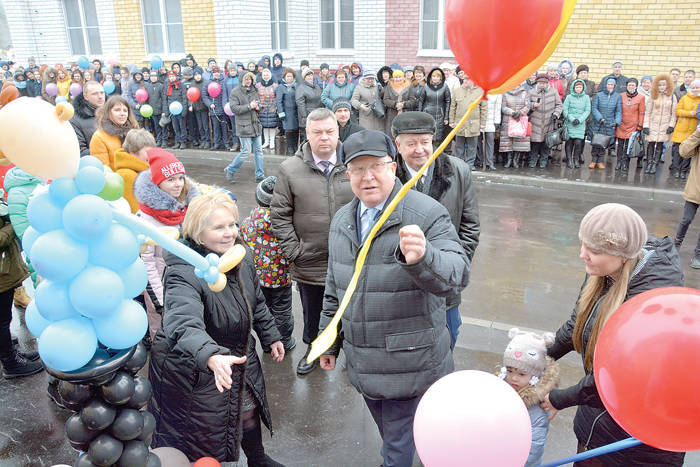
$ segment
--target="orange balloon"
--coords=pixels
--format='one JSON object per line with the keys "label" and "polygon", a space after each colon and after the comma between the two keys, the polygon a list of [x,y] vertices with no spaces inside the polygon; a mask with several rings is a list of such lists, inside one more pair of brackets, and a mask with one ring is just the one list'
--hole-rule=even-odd
{"label": "orange balloon", "polygon": [[221,464],[215,459],[211,457],[203,457],[199,459],[193,464],[193,467],[221,467]]}
{"label": "orange balloon", "polygon": [[610,415],[626,431],[644,443],[661,449],[680,452],[700,449],[700,398],[698,394],[700,381],[700,290],[680,287],[668,287],[651,290],[633,297],[618,308],[607,321],[599,335],[594,353],[594,372],[597,390]]}
{"label": "orange balloon", "polygon": [[447,0],[445,10],[446,32],[451,48],[461,67],[479,87],[493,93],[509,90],[521,83],[549,57],[560,40],[577,0]]}

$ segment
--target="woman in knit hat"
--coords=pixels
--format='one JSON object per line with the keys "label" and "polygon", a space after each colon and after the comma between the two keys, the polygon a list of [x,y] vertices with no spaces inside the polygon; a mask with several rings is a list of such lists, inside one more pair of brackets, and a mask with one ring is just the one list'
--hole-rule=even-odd
{"label": "woman in knit hat", "polygon": [[[579,232],[581,243],[580,257],[584,262],[587,275],[570,319],[557,330],[555,341],[547,354],[556,360],[574,350],[581,355],[586,375],[575,385],[565,389],[554,389],[545,398],[541,408],[554,413],[568,407],[578,406],[574,422],[574,431],[578,441],[578,452],[603,446],[630,437],[613,419],[605,409],[598,393],[593,373],[593,357],[598,337],[607,319],[626,301],[639,294],[655,288],[683,285],[683,273],[678,253],[669,237],[647,239],[647,230],[644,221],[634,210],[622,204],[610,203],[597,206],[589,211],[581,222]],[[685,453],[665,451],[643,444],[638,446],[597,457],[597,462],[584,465],[649,465],[682,466]]]}

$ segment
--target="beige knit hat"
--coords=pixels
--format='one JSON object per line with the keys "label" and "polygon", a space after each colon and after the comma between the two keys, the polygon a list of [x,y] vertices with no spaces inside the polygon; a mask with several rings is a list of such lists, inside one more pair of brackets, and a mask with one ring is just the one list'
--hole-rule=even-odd
{"label": "beige knit hat", "polygon": [[646,226],[642,218],[632,209],[626,205],[614,203],[606,203],[595,207],[586,214],[581,222],[579,232],[579,238],[585,245],[594,250],[623,258],[632,258],[637,256],[646,242],[648,236]]}
{"label": "beige knit hat", "polygon": [[555,337],[554,333],[548,332],[540,335],[530,332],[522,331],[517,328],[511,328],[508,335],[511,339],[504,352],[503,363],[505,367],[511,367],[531,374],[539,377],[544,371],[546,364],[547,348],[553,344]]}

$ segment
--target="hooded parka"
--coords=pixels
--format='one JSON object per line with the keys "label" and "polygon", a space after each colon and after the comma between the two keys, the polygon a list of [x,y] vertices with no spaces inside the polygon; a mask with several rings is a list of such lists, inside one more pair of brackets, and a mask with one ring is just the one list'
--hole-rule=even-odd
{"label": "hooded parka", "polygon": [[[570,138],[577,139],[584,139],[586,127],[586,121],[591,112],[591,101],[589,97],[586,93],[586,84],[583,80],[575,79],[571,86],[571,92],[565,98],[562,108],[562,114],[565,120],[565,124]],[[583,84],[583,90],[580,94],[575,92],[574,87],[577,82]],[[574,124],[574,120],[578,120],[578,124]]]}
{"label": "hooded parka", "polygon": [[[444,121],[449,119],[449,115],[451,102],[451,95],[449,89],[445,83],[445,76],[443,71],[438,67],[434,67],[428,74],[426,78],[426,83],[418,97],[418,111],[422,111],[430,114],[435,119],[436,125],[436,131],[433,138],[434,141],[442,141],[445,129],[445,125]],[[441,82],[437,85],[432,84],[431,79],[432,74],[437,71],[441,76]]]}
{"label": "hooded parka", "polygon": [[649,129],[649,135],[645,138],[649,142],[666,142],[670,140],[670,134],[666,133],[669,127],[675,127],[677,118],[676,113],[677,99],[669,85],[667,92],[662,94],[660,92],[656,100],[650,97],[646,100],[643,127]]}

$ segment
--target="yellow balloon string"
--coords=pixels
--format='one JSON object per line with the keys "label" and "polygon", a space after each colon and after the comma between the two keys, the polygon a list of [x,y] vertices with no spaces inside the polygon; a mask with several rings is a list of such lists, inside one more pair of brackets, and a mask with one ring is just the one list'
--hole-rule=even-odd
{"label": "yellow balloon string", "polygon": [[342,299],[339,307],[331,321],[321,334],[311,343],[311,349],[307,358],[307,363],[310,363],[319,357],[332,346],[337,336],[337,327],[355,291],[359,277],[374,236],[405,195],[423,175],[429,167],[450,143],[476,106],[480,103],[484,93],[482,92],[476,100],[470,104],[468,110],[420,170],[408,181],[402,187],[385,209],[370,231],[360,251],[355,264],[354,273]]}

